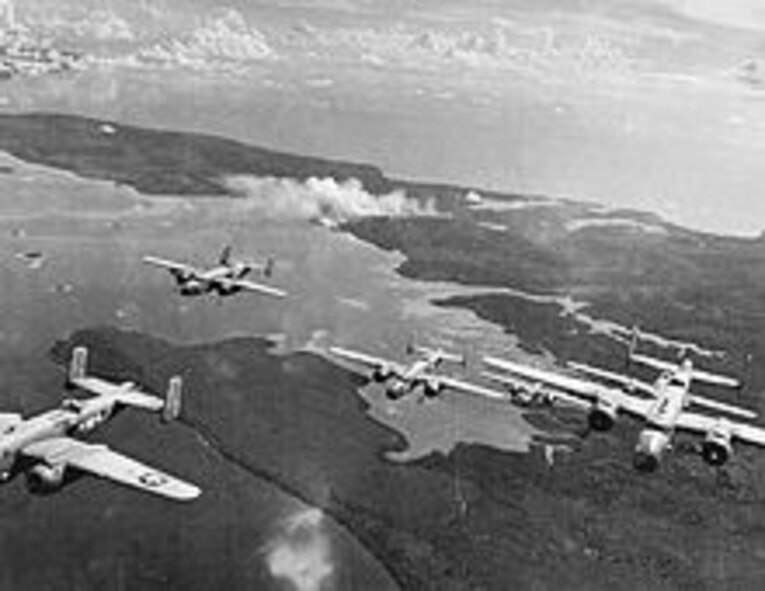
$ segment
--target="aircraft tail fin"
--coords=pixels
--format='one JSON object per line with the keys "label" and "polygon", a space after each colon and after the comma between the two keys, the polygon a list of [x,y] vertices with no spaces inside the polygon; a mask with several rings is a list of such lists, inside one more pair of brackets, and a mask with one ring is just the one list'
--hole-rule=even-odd
{"label": "aircraft tail fin", "polygon": [[221,252],[218,262],[221,266],[222,265],[228,266],[230,263],[232,251],[231,245],[226,245]]}
{"label": "aircraft tail fin", "polygon": [[182,404],[182,378],[179,376],[175,376],[170,379],[161,414],[161,418],[163,422],[171,422],[177,419],[180,415]]}
{"label": "aircraft tail fin", "polygon": [[69,369],[68,379],[70,383],[74,383],[83,379],[86,375],[88,352],[87,348],[81,346],[75,348],[72,353]]}
{"label": "aircraft tail fin", "polygon": [[271,257],[268,257],[263,265],[263,269],[262,273],[265,278],[270,278],[273,276],[276,264],[275,259]]}
{"label": "aircraft tail fin", "polygon": [[630,338],[628,346],[628,357],[631,358],[636,352],[637,348],[639,344],[640,336],[640,331],[637,326],[633,326],[630,332]]}
{"label": "aircraft tail fin", "polygon": [[463,366],[467,365],[467,356],[463,354],[456,354],[448,352],[440,348],[436,349],[410,343],[407,347],[407,353],[434,357],[440,360],[463,365]]}

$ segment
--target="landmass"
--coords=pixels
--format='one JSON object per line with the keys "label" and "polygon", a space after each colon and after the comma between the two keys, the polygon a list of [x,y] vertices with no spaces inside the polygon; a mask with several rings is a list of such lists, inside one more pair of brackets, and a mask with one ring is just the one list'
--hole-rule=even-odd
{"label": "landmass", "polygon": [[[94,354],[94,370],[161,388],[171,373],[181,370],[188,379],[188,395],[183,421],[227,460],[250,474],[275,484],[333,516],[380,560],[403,589],[675,589],[760,588],[765,577],[765,561],[760,550],[765,523],[762,499],[765,458],[755,450],[740,448],[732,464],[717,472],[707,467],[684,439],[657,475],[636,474],[630,461],[636,426],[625,420],[611,433],[584,438],[573,452],[558,452],[551,467],[540,448],[529,454],[514,454],[475,445],[461,445],[446,456],[435,455],[404,465],[385,460],[385,452],[406,445],[401,437],[367,417],[358,377],[309,352],[277,356],[265,340],[245,339],[182,347],[144,335],[104,329],[79,332],[54,349],[55,358],[61,362],[74,344],[89,344]],[[385,216],[347,220],[338,228],[379,247],[400,252],[406,257],[398,272],[408,277],[481,286],[481,294],[447,298],[439,305],[464,307],[514,333],[525,349],[623,369],[624,345],[605,331],[593,331],[555,301],[565,297],[594,317],[728,352],[701,363],[712,370],[745,376],[748,386],[740,401],[761,410],[765,370],[759,362],[765,350],[762,304],[765,291],[765,240],[713,235],[681,228],[645,212],[606,209],[595,204],[392,179],[374,166],[295,156],[208,135],[142,129],[110,121],[52,114],[0,115],[0,148],[22,160],[66,170],[82,176],[126,184],[147,195],[241,197],[224,179],[239,174],[299,180],[330,177],[340,181],[355,179],[374,196],[403,190],[410,198],[433,205],[433,215]],[[183,538],[188,554],[220,551],[212,544]],[[185,560],[160,567],[178,585],[190,579],[178,572]],[[583,425],[583,416],[555,413],[571,429]],[[196,527],[205,532],[215,518],[199,515]],[[39,532],[18,546],[29,550],[41,542]],[[6,511],[5,519],[21,532],[20,517]],[[229,548],[222,564],[235,564],[235,551]],[[481,199],[465,199],[469,191],[480,193]]]}
{"label": "landmass", "polygon": [[[428,280],[448,280],[470,285],[509,287],[527,292],[566,295],[588,305],[593,315],[626,325],[635,325],[729,352],[720,369],[745,373],[754,392],[765,387],[765,365],[754,362],[765,355],[765,317],[761,305],[765,288],[765,240],[712,235],[679,227],[648,213],[629,210],[607,210],[596,204],[498,193],[441,184],[392,179],[372,165],[297,156],[204,134],[147,129],[79,116],[35,113],[22,115],[0,115],[0,149],[20,159],[73,172],[81,176],[126,184],[147,195],[241,197],[225,179],[241,174],[282,179],[332,178],[340,182],[356,178],[366,191],[378,196],[402,189],[411,199],[432,203],[439,216],[377,217],[346,221],[342,228],[380,247],[401,252],[408,258],[398,271],[409,277]],[[599,359],[592,359],[592,340],[584,333],[572,345],[566,319],[549,314],[545,327],[540,329],[538,315],[530,316],[516,297],[487,294],[449,299],[441,304],[465,307],[515,332],[528,347],[540,346],[563,358],[578,350],[588,360],[611,365],[622,357],[615,343],[597,345]],[[480,191],[484,204],[474,208],[466,196]]]}
{"label": "landmass", "polygon": [[[399,435],[370,419],[357,390],[364,380],[312,353],[276,354],[265,339],[243,338],[181,347],[149,336],[110,329],[81,330],[53,348],[53,359],[64,365],[73,346],[87,345],[93,353],[93,373],[137,381],[159,388],[171,374],[183,374],[187,393],[181,421],[211,445],[225,458],[255,477],[277,484],[340,522],[383,563],[403,590],[528,589],[632,589],[638,580],[645,589],[757,588],[765,575],[760,549],[765,523],[761,492],[762,471],[754,473],[737,463],[724,480],[692,454],[680,454],[660,473],[649,477],[632,469],[629,457],[635,429],[625,422],[605,436],[594,436],[572,453],[561,452],[550,467],[538,449],[528,454],[506,453],[476,445],[461,445],[447,456],[436,455],[404,465],[385,460],[385,452],[406,445]],[[201,541],[208,563],[230,559],[231,550]],[[202,505],[187,518],[204,530],[217,511]],[[187,568],[187,560],[164,566],[171,581],[181,580],[175,569]],[[160,540],[140,549],[150,554],[164,543]],[[182,458],[175,472],[194,471]]]}

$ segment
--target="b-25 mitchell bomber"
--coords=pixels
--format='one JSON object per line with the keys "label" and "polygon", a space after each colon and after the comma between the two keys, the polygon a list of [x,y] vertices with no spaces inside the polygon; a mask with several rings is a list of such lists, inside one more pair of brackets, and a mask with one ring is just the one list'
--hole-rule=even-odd
{"label": "b-25 mitchell bomber", "polygon": [[[579,363],[570,363],[569,367],[581,374],[618,384],[623,388],[492,357],[484,357],[484,364],[496,370],[501,370],[520,376],[529,382],[542,384],[586,402],[589,409],[588,424],[595,431],[606,431],[612,428],[618,415],[623,412],[643,420],[645,425],[640,433],[634,456],[634,466],[640,470],[651,471],[656,469],[665,451],[670,448],[676,430],[684,430],[704,435],[700,454],[709,465],[718,466],[725,464],[733,453],[732,442],[737,439],[750,444],[765,446],[765,429],[729,419],[728,415],[752,420],[757,415],[752,411],[691,393],[690,388],[693,379],[718,386],[739,387],[738,380],[697,369],[688,357],[677,364],[631,352],[630,360],[658,370],[660,374],[653,384],[648,384],[632,377]],[[688,410],[692,405],[720,413],[712,417]]]}
{"label": "b-25 mitchell bomber", "polygon": [[77,348],[73,353],[67,386],[96,395],[89,398],[68,398],[57,408],[24,420],[19,414],[0,413],[0,482],[7,482],[21,473],[25,474],[28,491],[37,494],[49,494],[57,491],[83,473],[91,474],[175,500],[186,501],[195,499],[201,492],[198,487],[150,467],[112,450],[105,445],[88,443],[75,438],[85,436],[126,407],[138,408],[161,414],[163,421],[169,421],[178,417],[181,403],[181,378],[177,376],[171,379],[165,400],[145,392],[130,382],[119,384],[86,374],[87,349]]}
{"label": "b-25 mitchell bomber", "polygon": [[581,399],[554,388],[544,385],[540,382],[522,379],[510,374],[503,374],[491,372],[482,372],[483,376],[502,385],[507,390],[510,402],[518,406],[532,408],[559,406],[589,407],[589,403]]}
{"label": "b-25 mitchell bomber", "polygon": [[219,296],[228,296],[243,291],[249,291],[280,298],[286,297],[287,293],[282,290],[245,279],[252,271],[258,270],[264,278],[273,276],[274,262],[270,257],[261,263],[246,261],[236,261],[231,258],[231,247],[227,246],[223,249],[216,266],[208,269],[200,269],[187,264],[151,256],[143,256],[143,262],[169,270],[175,279],[180,294],[184,296],[195,296],[213,293]]}
{"label": "b-25 mitchell bomber", "polygon": [[330,347],[329,351],[336,356],[372,368],[371,379],[376,382],[386,384],[386,396],[391,400],[398,400],[421,388],[425,398],[435,398],[446,388],[502,400],[508,398],[502,393],[434,372],[445,362],[450,362],[465,365],[467,360],[464,356],[446,352],[442,348],[434,349],[421,346],[411,345],[407,347],[407,353],[420,356],[408,365],[339,347]]}

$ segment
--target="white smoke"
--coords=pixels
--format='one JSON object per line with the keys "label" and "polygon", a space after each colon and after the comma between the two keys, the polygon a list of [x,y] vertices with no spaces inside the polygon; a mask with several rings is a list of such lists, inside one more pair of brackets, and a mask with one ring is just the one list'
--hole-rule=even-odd
{"label": "white smoke", "polygon": [[334,567],[331,560],[331,547],[329,539],[322,527],[323,517],[321,510],[313,508],[299,512],[287,519],[282,526],[282,530],[271,543],[267,551],[266,559],[271,575],[288,582],[294,591],[321,591],[334,571]]}
{"label": "white smoke", "polygon": [[435,209],[431,201],[423,205],[417,200],[408,198],[404,191],[397,190],[387,194],[376,196],[365,190],[360,182],[355,179],[339,182],[332,178],[318,178],[312,177],[303,182],[292,179],[282,179],[241,175],[227,178],[225,182],[229,189],[246,198],[249,206],[267,216],[277,219],[295,219],[314,220],[327,219],[338,222],[369,216],[394,216],[435,215]]}

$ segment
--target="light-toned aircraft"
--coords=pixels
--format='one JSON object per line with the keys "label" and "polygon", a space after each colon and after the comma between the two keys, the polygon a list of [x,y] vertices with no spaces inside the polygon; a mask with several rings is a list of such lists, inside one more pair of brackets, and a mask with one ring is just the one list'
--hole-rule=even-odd
{"label": "light-toned aircraft", "polygon": [[178,418],[181,402],[181,378],[177,376],[171,379],[165,400],[145,392],[130,382],[118,384],[86,374],[87,349],[78,348],[74,350],[69,373],[68,386],[95,394],[89,398],[66,398],[58,408],[27,419],[17,414],[0,413],[0,482],[7,482],[21,473],[25,474],[28,491],[38,494],[53,493],[84,473],[101,477],[175,500],[186,501],[195,499],[201,492],[198,487],[111,450],[105,445],[88,443],[75,438],[87,435],[122,409],[132,407],[159,413],[165,422]]}
{"label": "light-toned aircraft", "polygon": [[339,347],[330,347],[329,352],[340,358],[361,364],[372,369],[371,379],[379,383],[385,383],[387,397],[391,400],[397,400],[412,393],[421,387],[424,398],[434,398],[447,388],[500,400],[508,399],[505,394],[457,379],[436,373],[437,369],[445,362],[457,363],[465,366],[466,360],[464,356],[452,354],[440,349],[409,345],[406,352],[411,355],[415,354],[419,357],[408,365]]}
{"label": "light-toned aircraft", "polygon": [[[690,358],[676,364],[642,355],[631,354],[631,360],[653,368],[661,372],[654,384],[648,384],[632,377],[578,363],[569,364],[572,369],[588,377],[576,377],[494,357],[484,357],[484,363],[493,369],[509,372],[533,383],[540,383],[582,399],[589,404],[588,424],[595,431],[606,431],[611,429],[618,415],[622,412],[638,417],[645,422],[635,449],[634,464],[639,469],[649,471],[656,469],[665,451],[670,448],[675,430],[685,430],[705,435],[700,449],[702,456],[709,465],[720,466],[727,462],[733,452],[732,443],[735,439],[765,447],[765,429],[729,419],[729,415],[752,420],[757,414],[752,411],[697,395],[690,391],[691,381],[696,380],[719,386],[738,387],[739,381],[694,368]],[[693,406],[716,412],[716,416],[709,416],[688,409]],[[592,377],[618,384],[621,388],[594,381]]]}
{"label": "light-toned aircraft", "polygon": [[231,260],[231,247],[227,246],[223,250],[219,258],[217,266],[209,269],[200,269],[187,264],[151,256],[143,256],[143,262],[169,270],[175,279],[180,294],[186,296],[195,296],[213,293],[219,296],[228,296],[243,291],[248,291],[281,298],[286,297],[287,293],[282,290],[245,279],[248,274],[256,270],[260,272],[262,276],[267,278],[272,276],[274,268],[274,260],[269,258],[262,263],[239,261]]}
{"label": "light-toned aircraft", "polygon": [[571,406],[580,408],[589,407],[588,402],[542,383],[521,379],[510,374],[502,374],[491,372],[481,372],[483,376],[502,385],[508,392],[510,402],[518,406],[530,408],[561,406]]}

